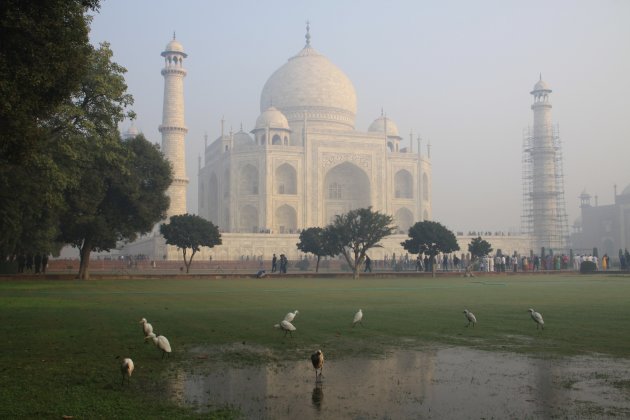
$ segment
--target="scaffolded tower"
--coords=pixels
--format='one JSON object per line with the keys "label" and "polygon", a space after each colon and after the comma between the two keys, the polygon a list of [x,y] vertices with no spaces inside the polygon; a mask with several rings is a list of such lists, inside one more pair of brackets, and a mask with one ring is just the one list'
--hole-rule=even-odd
{"label": "scaffolded tower", "polygon": [[522,164],[523,168],[523,205],[522,226],[523,232],[531,237],[533,249],[537,252],[542,248],[559,252],[566,250],[568,242],[568,224],[564,194],[564,183],[561,142],[559,136],[557,126],[553,126],[551,120],[551,104],[549,100],[551,90],[541,77],[531,93],[534,97],[534,102],[531,108],[534,113],[533,129],[529,128],[524,131]]}

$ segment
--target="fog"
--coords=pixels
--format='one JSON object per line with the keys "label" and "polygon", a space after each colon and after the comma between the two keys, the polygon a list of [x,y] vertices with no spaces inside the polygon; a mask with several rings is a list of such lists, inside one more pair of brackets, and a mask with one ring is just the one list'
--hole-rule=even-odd
{"label": "fog", "polygon": [[[354,84],[357,96],[356,130],[365,131],[382,110],[398,125],[406,147],[410,130],[422,137],[424,153],[430,141],[433,170],[433,218],[454,230],[519,230],[522,204],[521,158],[523,129],[533,123],[531,90],[541,74],[552,90],[553,120],[558,124],[563,145],[565,194],[570,226],[579,213],[578,195],[584,188],[604,205],[613,202],[613,184],[621,191],[630,181],[630,123],[630,1],[454,1],[426,2],[324,1],[228,2],[135,0],[106,0],[92,22],[92,42],[110,41],[115,61],[127,68],[128,91],[135,97],[136,125],[151,142],[160,143],[163,87],[161,52],[175,33],[187,52],[185,88],[187,137],[188,211],[197,214],[197,181],[198,159],[203,153],[205,132],[211,142],[220,135],[222,116],[227,129],[251,131],[258,115],[261,89],[269,76],[304,46],[305,20],[311,21],[311,45],[345,72]],[[126,131],[131,122],[124,122],[120,128]]]}

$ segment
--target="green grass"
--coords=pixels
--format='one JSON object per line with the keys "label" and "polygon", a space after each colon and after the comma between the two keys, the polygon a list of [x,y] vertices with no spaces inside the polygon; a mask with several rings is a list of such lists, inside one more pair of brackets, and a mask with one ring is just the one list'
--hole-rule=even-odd
{"label": "green grass", "polygon": [[[359,354],[380,357],[393,347],[421,347],[428,344],[458,345],[494,350],[561,356],[596,353],[619,357],[630,357],[630,338],[627,332],[630,321],[630,276],[580,276],[558,275],[505,277],[394,279],[283,279],[192,280],[6,281],[0,282],[0,332],[4,340],[0,356],[0,418],[60,418],[65,415],[81,418],[197,418],[196,414],[165,399],[169,380],[176,376],[179,369],[191,369],[207,359],[235,364],[274,363],[282,359],[305,359],[315,348],[323,348],[330,359]],[[168,337],[175,351],[169,361],[163,361],[153,345],[143,343],[139,318],[146,317],[157,332]],[[136,367],[129,387],[121,387],[116,355],[133,357]],[[293,340],[272,328],[289,310],[299,309]],[[544,314],[546,330],[538,332],[526,309],[531,307]],[[464,307],[474,312],[478,320],[477,328],[465,328]],[[361,307],[364,313],[364,325],[351,329],[352,316]],[[215,418],[230,418],[237,414],[228,407],[214,412]]]}

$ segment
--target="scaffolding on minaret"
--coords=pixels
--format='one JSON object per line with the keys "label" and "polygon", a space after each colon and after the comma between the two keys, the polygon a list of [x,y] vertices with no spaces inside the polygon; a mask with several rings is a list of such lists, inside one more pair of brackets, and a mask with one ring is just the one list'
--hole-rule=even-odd
{"label": "scaffolding on minaret", "polygon": [[[521,218],[521,225],[522,233],[531,236],[535,254],[540,252],[539,246],[544,246],[548,252],[551,248],[554,253],[567,252],[569,240],[568,218],[565,201],[562,147],[558,125],[553,125],[552,130],[552,135],[554,175],[553,190],[543,192],[546,199],[551,199],[555,201],[555,212],[551,214],[543,214],[544,210],[534,204],[539,198],[534,191],[535,177],[544,175],[534,175],[534,156],[541,152],[535,145],[532,126],[523,130],[522,169],[522,194],[523,210]],[[536,231],[535,227],[536,221],[547,218],[551,219],[547,225],[552,227],[543,231],[545,232]]]}

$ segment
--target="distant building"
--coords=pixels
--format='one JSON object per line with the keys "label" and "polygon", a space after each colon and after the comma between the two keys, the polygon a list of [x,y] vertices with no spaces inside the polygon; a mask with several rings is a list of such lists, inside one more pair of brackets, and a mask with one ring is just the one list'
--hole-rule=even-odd
{"label": "distant building", "polygon": [[585,191],[580,195],[580,206],[581,214],[574,223],[571,238],[572,247],[576,253],[584,253],[591,254],[594,248],[598,249],[599,258],[605,254],[616,260],[620,248],[624,250],[630,248],[630,183],[618,196],[615,186],[614,203],[606,205],[592,204],[590,195]]}

